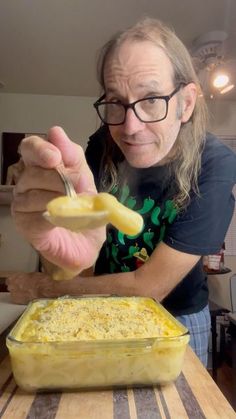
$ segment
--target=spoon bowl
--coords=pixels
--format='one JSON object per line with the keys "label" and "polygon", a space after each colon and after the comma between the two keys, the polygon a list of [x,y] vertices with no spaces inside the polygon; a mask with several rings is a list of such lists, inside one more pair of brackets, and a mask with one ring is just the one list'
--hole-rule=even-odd
{"label": "spoon bowl", "polygon": [[88,229],[92,229],[106,225],[109,222],[108,217],[109,211],[97,211],[85,213],[85,212],[80,214],[74,215],[51,215],[47,210],[43,214],[44,218],[52,224],[56,226],[65,228],[75,232]]}

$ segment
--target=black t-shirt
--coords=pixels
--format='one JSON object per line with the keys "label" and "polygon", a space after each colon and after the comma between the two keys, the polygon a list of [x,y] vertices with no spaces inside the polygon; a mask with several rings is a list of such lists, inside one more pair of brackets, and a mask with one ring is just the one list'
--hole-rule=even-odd
{"label": "black t-shirt", "polygon": [[[100,252],[95,268],[95,274],[100,274],[133,271],[146,261],[160,241],[175,249],[189,254],[206,255],[217,252],[221,247],[234,210],[234,198],[231,191],[236,181],[236,155],[213,135],[208,134],[202,156],[202,165],[199,177],[199,196],[191,191],[191,201],[187,208],[178,214],[172,202],[176,189],[175,181],[169,166],[157,166],[144,169],[133,168],[125,162],[119,163],[119,183],[111,192],[125,205],[140,213],[144,220],[144,229],[138,236],[129,236],[125,235],[110,225],[107,226],[107,238]],[[208,292],[206,276],[203,270],[202,258],[188,274],[168,296],[161,303],[174,315],[188,314],[200,311],[208,302]],[[99,191],[100,175],[101,171],[100,164],[106,136],[106,127],[103,127],[91,137],[86,152],[86,158],[95,177],[96,184]]]}

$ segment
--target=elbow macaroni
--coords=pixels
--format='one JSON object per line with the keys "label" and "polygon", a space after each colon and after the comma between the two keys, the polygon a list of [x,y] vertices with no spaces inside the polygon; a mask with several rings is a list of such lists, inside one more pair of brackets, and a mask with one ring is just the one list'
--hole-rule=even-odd
{"label": "elbow macaroni", "polygon": [[98,213],[101,211],[107,211],[107,217],[106,222],[114,225],[119,230],[128,235],[135,235],[142,231],[143,224],[143,220],[141,215],[119,203],[115,197],[107,193],[99,193],[96,195],[78,195],[77,198],[72,198],[68,196],[64,196],[54,199],[48,203],[47,208],[50,215],[54,217],[67,216],[73,217],[74,216],[89,215]]}
{"label": "elbow macaroni", "polygon": [[[100,193],[96,195],[79,195],[75,198],[64,196],[54,199],[47,204],[47,212],[45,218],[55,225],[67,228],[73,231],[79,231],[86,228],[90,229],[99,227],[108,223],[112,223],[117,229],[128,235],[135,235],[142,231],[143,225],[143,220],[140,214],[137,213],[119,203],[115,197],[107,193]],[[75,277],[78,271],[72,271],[65,268],[59,267],[51,273],[52,279],[59,281],[62,280],[69,280]]]}

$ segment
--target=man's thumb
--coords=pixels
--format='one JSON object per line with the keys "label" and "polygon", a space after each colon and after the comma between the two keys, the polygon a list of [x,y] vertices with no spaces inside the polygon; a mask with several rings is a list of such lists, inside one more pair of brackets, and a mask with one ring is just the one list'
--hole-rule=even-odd
{"label": "man's thumb", "polygon": [[78,164],[81,158],[80,147],[72,141],[70,139],[62,128],[58,126],[55,126],[50,129],[48,133],[48,141],[53,144],[60,150],[62,157],[63,162],[65,166],[69,167]]}

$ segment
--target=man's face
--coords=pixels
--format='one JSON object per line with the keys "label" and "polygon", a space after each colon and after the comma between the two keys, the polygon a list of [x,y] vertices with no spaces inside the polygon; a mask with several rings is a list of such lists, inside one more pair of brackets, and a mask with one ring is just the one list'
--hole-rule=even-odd
{"label": "man's face", "polygon": [[[138,42],[125,41],[113,54],[106,64],[104,73],[106,96],[106,100],[117,101],[124,103],[130,103],[149,96],[169,95],[177,86],[173,86],[173,70],[171,62],[163,50],[148,41]],[[139,168],[146,168],[158,164],[164,164],[165,158],[170,151],[177,138],[181,124],[181,120],[177,115],[177,109],[178,103],[177,94],[170,99],[168,106],[168,113],[166,119],[158,122],[150,123],[141,122],[136,116],[132,109],[128,109],[125,122],[121,125],[109,127],[112,138],[121,150],[131,166]]]}

